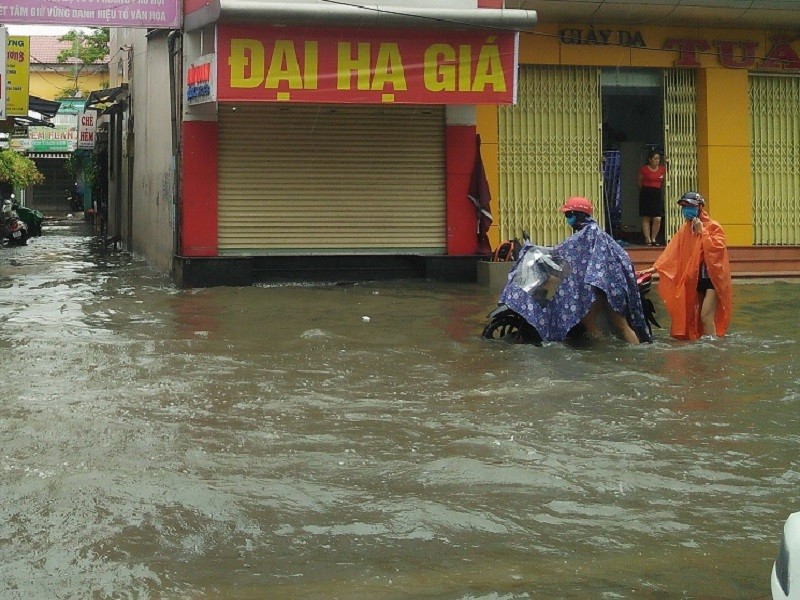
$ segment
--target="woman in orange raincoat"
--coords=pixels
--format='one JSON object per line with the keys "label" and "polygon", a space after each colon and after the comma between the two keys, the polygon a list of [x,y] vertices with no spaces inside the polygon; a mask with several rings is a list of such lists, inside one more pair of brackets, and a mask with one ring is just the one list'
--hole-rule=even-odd
{"label": "woman in orange raincoat", "polygon": [[671,318],[671,336],[677,339],[695,340],[704,335],[724,336],[730,323],[732,312],[732,296],[731,275],[724,231],[718,222],[712,220],[704,209],[705,199],[698,192],[687,192],[678,202],[686,221],[669,243],[652,267],[659,273],[658,291],[664,302]]}

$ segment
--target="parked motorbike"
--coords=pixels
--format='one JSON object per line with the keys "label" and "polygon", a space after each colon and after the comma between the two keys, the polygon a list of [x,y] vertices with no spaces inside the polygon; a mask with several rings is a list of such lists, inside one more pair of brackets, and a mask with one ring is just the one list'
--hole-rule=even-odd
{"label": "parked motorbike", "polygon": [[77,191],[77,187],[71,191],[69,190],[66,191],[67,195],[66,197],[67,203],[69,207],[72,211],[79,212],[84,210],[83,201],[84,203],[83,195]]}
{"label": "parked motorbike", "polygon": [[[569,263],[564,259],[554,255],[546,248],[531,246],[525,234],[526,248],[519,255],[525,255],[524,263],[518,260],[514,274],[515,283],[531,296],[534,301],[544,303],[552,298],[561,282],[570,272]],[[502,340],[513,343],[532,344],[538,346],[542,346],[542,339],[537,329],[521,315],[506,305],[501,303],[488,316],[489,322],[482,331],[482,337],[486,339]],[[652,326],[661,327],[655,317],[655,308],[652,301],[646,296],[651,291],[653,271],[643,271],[636,274],[638,288],[647,325],[648,338],[652,338]],[[576,340],[582,337],[585,332],[583,325],[579,323],[569,332],[568,340]]]}
{"label": "parked motorbike", "polygon": [[26,244],[30,236],[29,230],[27,224],[22,220],[14,209],[11,199],[3,200],[2,208],[0,210],[0,238],[5,243],[9,245],[21,246]]}
{"label": "parked motorbike", "polygon": [[22,206],[16,203],[14,194],[11,195],[12,208],[17,214],[20,220],[24,222],[28,229],[29,235],[32,237],[42,236],[42,226],[44,219],[44,215],[39,211]]}

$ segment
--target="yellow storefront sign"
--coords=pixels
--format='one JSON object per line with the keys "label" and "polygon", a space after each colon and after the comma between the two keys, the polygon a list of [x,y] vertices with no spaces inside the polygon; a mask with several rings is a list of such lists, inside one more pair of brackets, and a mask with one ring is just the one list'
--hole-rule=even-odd
{"label": "yellow storefront sign", "polygon": [[7,76],[7,95],[6,112],[8,116],[27,116],[29,108],[29,82],[30,60],[30,38],[26,36],[9,36],[7,42],[7,64],[6,68]]}

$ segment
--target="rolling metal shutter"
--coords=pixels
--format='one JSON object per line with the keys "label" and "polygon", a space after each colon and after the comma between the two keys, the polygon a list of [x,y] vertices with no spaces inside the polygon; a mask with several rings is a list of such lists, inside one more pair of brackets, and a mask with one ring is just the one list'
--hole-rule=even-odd
{"label": "rolling metal shutter", "polygon": [[65,214],[72,211],[66,198],[73,193],[73,180],[67,168],[68,160],[71,154],[65,153],[43,153],[41,154],[28,154],[44,177],[43,183],[29,187],[25,200],[28,207],[50,215]]}
{"label": "rolling metal shutter", "polygon": [[444,107],[411,106],[292,105],[263,103],[219,107],[219,252],[224,255],[246,254],[257,255],[300,253],[416,253],[439,254],[446,251]]}

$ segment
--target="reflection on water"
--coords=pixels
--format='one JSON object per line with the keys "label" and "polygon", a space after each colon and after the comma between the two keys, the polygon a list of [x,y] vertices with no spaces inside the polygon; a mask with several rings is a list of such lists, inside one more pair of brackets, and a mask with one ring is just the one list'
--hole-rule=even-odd
{"label": "reflection on water", "polygon": [[90,239],[63,225],[23,249],[0,249],[0,344],[7,372],[0,408],[0,559],[0,597],[7,598],[668,598],[764,598],[783,520],[797,508],[800,437],[794,422],[800,395],[797,284],[777,282],[735,285],[736,314],[728,338],[690,343],[671,341],[665,329],[656,333],[656,344],[634,348],[614,341],[587,348],[513,346],[477,337],[496,298],[482,288],[420,282],[179,290],[135,260],[95,253]]}

